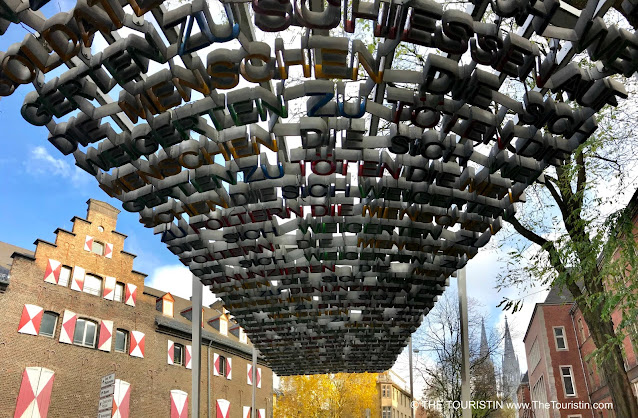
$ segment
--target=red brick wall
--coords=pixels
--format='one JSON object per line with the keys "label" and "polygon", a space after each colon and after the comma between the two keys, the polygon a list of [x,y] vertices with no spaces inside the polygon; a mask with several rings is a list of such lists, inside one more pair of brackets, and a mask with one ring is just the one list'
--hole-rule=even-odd
{"label": "red brick wall", "polygon": [[[585,381],[586,376],[581,365],[579,347],[572,325],[570,311],[572,304],[555,305],[547,304],[538,304],[524,340],[529,371],[529,386],[531,392],[542,374],[545,382],[548,402],[554,401],[562,403],[581,402],[589,402],[589,395]],[[577,396],[566,397],[561,376],[560,366],[572,366],[573,380]],[[567,343],[567,350],[557,350],[555,341],[553,327],[564,326],[564,333]],[[550,417],[566,417],[574,414],[591,415],[591,409],[550,410]],[[540,361],[537,367],[533,371],[530,362],[530,352],[535,339],[539,347]]]}

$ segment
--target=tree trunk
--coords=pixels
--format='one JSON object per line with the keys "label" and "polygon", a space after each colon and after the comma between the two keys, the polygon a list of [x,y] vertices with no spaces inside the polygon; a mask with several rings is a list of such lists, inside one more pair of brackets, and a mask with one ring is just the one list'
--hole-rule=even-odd
{"label": "tree trunk", "polygon": [[[625,371],[623,358],[621,350],[619,346],[615,345],[612,349],[610,355],[606,356],[599,369],[605,376],[614,405],[614,409],[617,417],[638,417],[638,404],[631,388],[631,384]],[[594,342],[597,347],[601,347],[607,342],[608,338],[615,335],[613,323],[611,319],[607,320],[602,320],[598,311],[588,306],[579,306],[588,325]]]}

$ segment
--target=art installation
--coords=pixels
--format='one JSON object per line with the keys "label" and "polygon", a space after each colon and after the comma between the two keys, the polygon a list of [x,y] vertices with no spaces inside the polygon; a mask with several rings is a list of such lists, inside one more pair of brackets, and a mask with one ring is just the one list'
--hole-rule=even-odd
{"label": "art installation", "polygon": [[[596,131],[596,113],[627,95],[622,84],[611,77],[617,74],[631,76],[638,67],[638,36],[602,20],[612,1],[590,1],[582,12],[556,0],[475,0],[463,11],[432,0],[261,0],[195,1],[180,3],[169,10],[162,0],[78,0],[74,9],[46,18],[38,11],[48,0],[0,0],[0,33],[15,23],[34,31],[0,55],[0,96],[12,95],[22,84],[33,84],[20,111],[28,123],[48,128],[50,143],[95,178],[105,193],[120,200],[125,211],[139,213],[141,223],[154,231],[174,254],[221,299],[278,375],[388,370],[456,271],[464,266],[515,211],[514,204],[523,201],[526,187],[543,179],[543,171],[567,157]],[[396,68],[395,51],[402,45],[415,46],[426,52],[414,68]],[[573,56],[586,53],[593,66],[579,66]],[[624,0],[626,13],[637,14],[636,0]],[[97,38],[107,46],[92,49]],[[210,12],[214,1],[222,15]]]}

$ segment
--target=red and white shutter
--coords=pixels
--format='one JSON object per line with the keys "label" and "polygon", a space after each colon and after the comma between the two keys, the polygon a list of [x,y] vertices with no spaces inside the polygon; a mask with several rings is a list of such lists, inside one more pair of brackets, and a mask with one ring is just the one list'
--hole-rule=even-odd
{"label": "red and white shutter", "polygon": [[144,358],[145,348],[145,334],[141,332],[137,331],[132,331],[131,334],[130,353],[129,351],[130,356]]}
{"label": "red and white shutter", "polygon": [[261,368],[259,367],[258,366],[256,376],[257,384],[257,388],[261,388]]}
{"label": "red and white shutter", "polygon": [[232,379],[232,358],[226,358],[226,367],[227,379],[230,380]]}
{"label": "red and white shutter", "polygon": [[174,343],[172,340],[168,340],[167,355],[167,364],[172,365],[174,364]]}
{"label": "red and white shutter", "polygon": [[43,312],[43,308],[35,305],[25,304],[23,308],[22,315],[19,323],[18,332],[20,333],[32,335],[38,335],[40,326],[42,320]]}
{"label": "red and white shutter", "polygon": [[130,383],[116,379],[115,382],[113,402],[112,418],[129,418],[130,410],[130,403],[131,387]]}
{"label": "red and white shutter", "polygon": [[98,349],[102,351],[111,352],[112,341],[113,321],[106,320],[102,320],[100,324],[99,338]]}
{"label": "red and white shutter", "polygon": [[73,270],[73,274],[71,286],[71,289],[77,291],[83,291],[84,282],[85,278],[85,269],[81,267],[77,266],[75,266]]}
{"label": "red and white shutter", "polygon": [[258,418],[264,418],[266,417],[265,410],[266,409],[258,409]]}
{"label": "red and white shutter", "polygon": [[249,406],[243,406],[243,413],[242,417],[245,418],[252,418],[251,415],[251,407]]}
{"label": "red and white shutter", "polygon": [[60,276],[62,265],[58,260],[48,259],[46,270],[45,269],[44,281],[48,283],[57,284]]}
{"label": "red and white shutter", "polygon": [[213,369],[214,376],[220,376],[220,359],[218,354],[214,352],[213,357],[214,371]]}
{"label": "red and white shutter", "polygon": [[248,385],[252,385],[252,366],[251,364],[247,364],[247,383]]}
{"label": "red and white shutter", "polygon": [[229,418],[230,416],[229,412],[230,410],[230,403],[228,400],[222,399],[218,399],[216,403],[216,418]]}
{"label": "red and white shutter", "polygon": [[191,345],[187,345],[186,347],[185,358],[185,367],[188,369],[192,369],[192,347]]}
{"label": "red and white shutter", "polygon": [[129,283],[126,284],[125,293],[125,302],[126,304],[131,306],[135,306],[136,304],[137,286]]}
{"label": "red and white shutter", "polygon": [[16,404],[14,418],[47,418],[54,378],[54,372],[48,369],[37,367],[27,367],[23,373],[22,381]]}
{"label": "red and white shutter", "polygon": [[113,301],[115,292],[116,278],[112,277],[106,276],[104,284],[104,288],[103,297],[105,299]]}
{"label": "red and white shutter", "polygon": [[93,237],[87,235],[85,239],[84,250],[87,251],[92,251],[93,239]]}
{"label": "red and white shutter", "polygon": [[61,343],[72,344],[73,340],[74,332],[77,319],[77,315],[73,312],[65,309],[63,316],[62,323],[59,340]]}
{"label": "red and white shutter", "polygon": [[107,258],[112,258],[113,252],[113,244],[111,243],[106,243],[105,245],[104,256]]}
{"label": "red and white shutter", "polygon": [[171,413],[170,418],[188,418],[188,395],[186,392],[179,390],[170,390],[171,409]]}

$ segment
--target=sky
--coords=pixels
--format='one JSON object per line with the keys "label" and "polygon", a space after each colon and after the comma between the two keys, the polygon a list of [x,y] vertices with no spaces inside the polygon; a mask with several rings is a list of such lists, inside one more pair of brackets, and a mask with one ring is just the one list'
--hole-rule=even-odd
{"label": "sky", "polygon": [[[55,237],[53,231],[58,228],[72,229],[70,219],[74,216],[86,216],[86,201],[90,198],[102,200],[121,210],[121,204],[98,188],[96,180],[75,166],[72,156],[64,156],[48,142],[46,128],[32,126],[21,117],[20,111],[25,95],[32,90],[32,86],[22,86],[12,96],[0,98],[0,140],[2,144],[0,161],[0,240],[32,250],[36,238],[53,241]],[[148,274],[145,284],[187,299],[191,294],[191,274],[150,229],[144,228],[138,221],[138,214],[121,211],[116,229],[127,236],[125,250],[136,255],[134,269]],[[467,265],[467,281],[468,295],[481,301],[489,319],[486,328],[503,329],[506,314],[497,305],[504,296],[518,296],[518,289],[511,289],[499,294],[495,290],[498,274],[506,267],[498,260],[503,256],[496,248],[482,249]],[[536,303],[543,301],[547,293],[545,289],[532,289],[527,292],[523,309],[515,314],[507,314],[522,373],[526,370],[523,337]],[[5,35],[0,38],[0,51],[6,51],[11,44],[22,40],[27,33],[26,28],[12,24]],[[48,17],[59,11],[71,9],[69,0],[48,3],[41,11]],[[407,349],[396,362],[395,371],[408,380]],[[215,300],[214,295],[205,288],[204,303],[209,304]],[[625,205],[634,190],[614,202],[619,206]],[[415,380],[415,393],[420,393],[423,383]],[[599,189],[609,194],[615,188],[604,185]],[[451,278],[451,288],[456,287],[456,280]]]}

